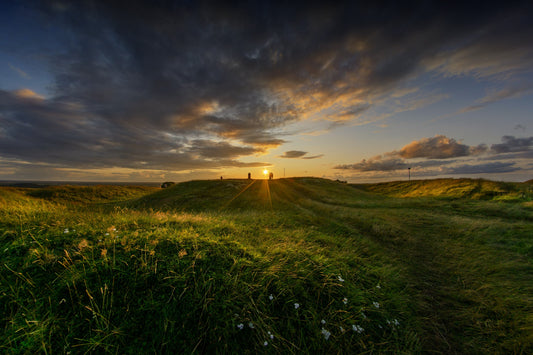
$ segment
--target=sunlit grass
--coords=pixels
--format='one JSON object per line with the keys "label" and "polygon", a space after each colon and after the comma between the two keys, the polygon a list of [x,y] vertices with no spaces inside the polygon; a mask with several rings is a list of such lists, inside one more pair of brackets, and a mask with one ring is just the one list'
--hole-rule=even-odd
{"label": "sunlit grass", "polygon": [[0,189],[0,251],[3,260],[0,280],[1,352],[11,353],[102,352],[125,353],[181,352],[188,353],[413,353],[433,351],[443,353],[528,353],[532,347],[533,266],[532,224],[530,210],[521,202],[499,202],[466,200],[392,199],[326,180],[306,178],[256,181],[240,180],[189,182],[120,203],[109,203],[99,197],[94,199],[35,197],[26,190]]}
{"label": "sunlit grass", "polygon": [[466,198],[478,200],[492,200],[513,201],[533,198],[533,190],[530,183],[514,183],[498,182],[480,179],[436,179],[434,180],[426,180],[404,181],[390,182],[375,184],[362,184],[357,186],[366,190],[396,197],[421,197],[426,196],[448,198]]}

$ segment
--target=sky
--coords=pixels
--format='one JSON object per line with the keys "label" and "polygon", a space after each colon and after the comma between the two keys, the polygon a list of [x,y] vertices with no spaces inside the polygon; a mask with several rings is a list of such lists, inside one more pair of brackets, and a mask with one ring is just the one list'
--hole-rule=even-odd
{"label": "sky", "polygon": [[277,177],[314,176],[357,183],[395,180],[420,179],[451,177],[483,178],[506,181],[533,180],[533,2],[529,1],[418,1],[279,2],[163,1],[30,1],[3,0],[0,4],[0,180],[118,181],[145,182],[224,178],[262,178],[266,168]]}

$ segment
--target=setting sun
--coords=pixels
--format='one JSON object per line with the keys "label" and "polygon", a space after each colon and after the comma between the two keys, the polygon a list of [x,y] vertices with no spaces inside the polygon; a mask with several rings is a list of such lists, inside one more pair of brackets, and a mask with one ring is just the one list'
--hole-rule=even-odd
{"label": "setting sun", "polygon": [[266,169],[264,169],[263,172],[264,175],[268,175],[268,170]]}

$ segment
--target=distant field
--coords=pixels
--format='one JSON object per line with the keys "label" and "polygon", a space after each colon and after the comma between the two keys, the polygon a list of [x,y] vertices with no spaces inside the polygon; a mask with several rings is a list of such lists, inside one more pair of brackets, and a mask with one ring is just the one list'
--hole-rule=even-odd
{"label": "distant field", "polygon": [[110,352],[115,353],[281,353],[409,354],[418,353],[455,354],[533,354],[533,208],[531,183],[505,183],[482,180],[450,179],[351,185],[313,177],[275,180],[231,180],[191,181],[163,189],[143,186],[59,186],[40,188],[0,187],[0,352],[9,354]]}

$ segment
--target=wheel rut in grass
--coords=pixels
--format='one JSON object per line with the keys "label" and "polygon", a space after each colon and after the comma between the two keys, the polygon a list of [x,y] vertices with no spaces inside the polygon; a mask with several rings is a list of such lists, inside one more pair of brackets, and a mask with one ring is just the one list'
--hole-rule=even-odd
{"label": "wheel rut in grass", "polygon": [[[464,345],[464,339],[457,339],[463,332],[462,326],[467,323],[468,319],[462,319],[457,310],[467,307],[472,307],[471,302],[462,296],[463,285],[459,277],[460,273],[453,256],[448,254],[444,244],[438,238],[451,232],[450,226],[437,222],[433,215],[417,213],[418,219],[412,219],[396,210],[366,210],[358,219],[344,218],[337,218],[336,223],[343,223],[349,228],[359,229],[360,233],[377,243],[387,258],[393,259],[393,263],[399,263],[407,273],[405,276],[408,288],[412,295],[414,311],[419,321],[419,333],[423,352],[439,354],[457,354],[470,353]],[[388,217],[382,219],[383,214]],[[388,223],[391,228],[387,228]]]}
{"label": "wheel rut in grass", "polygon": [[[369,209],[351,208],[315,199],[306,195],[278,194],[297,211],[301,211],[302,219],[307,214],[326,233],[331,233],[332,229],[345,231],[349,236],[359,233],[378,245],[384,256],[393,263],[401,265],[401,269],[407,270],[406,281],[412,297],[414,311],[419,321],[419,334],[423,351],[428,353],[443,354],[457,354],[468,353],[461,339],[456,339],[456,335],[463,333],[459,326],[466,322],[456,313],[454,309],[472,306],[467,299],[462,298],[460,290],[462,283],[457,279],[453,256],[447,255],[446,251],[438,237],[452,233],[450,226],[439,222],[437,218],[419,209],[415,211],[395,208],[373,208]],[[449,295],[455,295],[452,299]]]}

